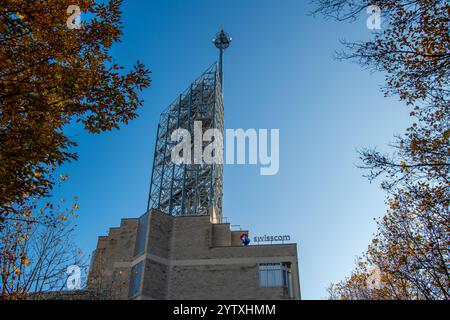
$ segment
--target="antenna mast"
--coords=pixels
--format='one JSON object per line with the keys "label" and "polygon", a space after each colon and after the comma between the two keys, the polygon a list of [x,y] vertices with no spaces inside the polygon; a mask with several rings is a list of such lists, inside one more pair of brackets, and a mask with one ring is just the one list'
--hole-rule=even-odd
{"label": "antenna mast", "polygon": [[219,70],[221,82],[222,87],[223,85],[223,69],[224,51],[230,46],[232,39],[224,30],[223,25],[221,31],[217,34],[215,39],[213,39],[214,45],[218,48],[220,52],[219,59]]}

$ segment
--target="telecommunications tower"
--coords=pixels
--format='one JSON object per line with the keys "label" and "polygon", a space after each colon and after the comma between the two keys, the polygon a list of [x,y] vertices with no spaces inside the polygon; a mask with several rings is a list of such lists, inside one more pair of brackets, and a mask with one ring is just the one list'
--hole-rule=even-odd
{"label": "telecommunications tower", "polygon": [[[224,52],[229,46],[232,39],[222,28],[213,41],[215,46],[220,50],[219,60],[210,67],[181,94],[177,98],[166,110],[162,112],[158,126],[156,140],[148,204],[148,209],[157,209],[167,214],[175,216],[209,215],[214,223],[222,221],[223,173],[223,165],[202,163],[192,164],[176,164],[172,161],[171,152],[178,142],[173,142],[171,138],[173,132],[177,129],[185,129],[194,137],[194,122],[201,122],[203,132],[209,129],[218,129],[223,135],[224,129],[223,81],[223,66]],[[201,141],[203,148],[210,143]],[[194,148],[194,138],[192,140],[192,151]]]}

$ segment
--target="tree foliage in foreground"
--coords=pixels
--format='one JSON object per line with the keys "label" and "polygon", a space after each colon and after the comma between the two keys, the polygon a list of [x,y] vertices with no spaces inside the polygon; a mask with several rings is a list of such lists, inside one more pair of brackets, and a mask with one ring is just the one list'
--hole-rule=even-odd
{"label": "tree foliage in foreground", "polygon": [[39,201],[29,201],[21,209],[22,214],[16,216],[0,230],[0,300],[42,299],[52,291],[68,291],[67,285],[69,266],[78,266],[82,272],[86,265],[84,256],[74,243],[75,220],[78,207],[77,202],[69,209],[65,208],[63,198],[62,203],[55,205],[48,202],[40,205]]}
{"label": "tree foliage in foreground", "polygon": [[57,166],[78,158],[73,148],[76,144],[62,131],[66,125],[78,121],[89,133],[99,133],[119,127],[137,116],[137,108],[142,105],[138,92],[150,85],[149,72],[139,61],[130,72],[124,72],[122,66],[116,64],[110,53],[112,45],[120,41],[121,33],[121,0],[112,0],[96,3],[92,0],[80,0],[76,3],[83,13],[81,29],[70,29],[67,25],[69,6],[75,4],[70,0],[52,0],[40,1],[18,0],[0,0],[0,225],[16,214],[22,214],[19,209],[29,198],[47,196],[55,183],[55,178],[52,174]]}
{"label": "tree foliage in foreground", "polygon": [[[72,222],[78,204],[68,211],[51,203],[49,197],[56,184],[68,177],[55,175],[55,169],[62,164],[78,158],[73,148],[77,145],[64,132],[65,125],[76,122],[88,132],[96,134],[118,128],[136,117],[138,108],[144,103],[138,97],[139,92],[150,85],[150,72],[138,61],[131,71],[126,71],[112,57],[110,51],[113,45],[119,42],[122,34],[120,0],[80,0],[75,3],[70,0],[0,0],[0,287],[0,299],[25,299],[39,298],[41,292],[65,289],[66,271],[69,264],[83,267],[84,262],[73,243],[74,226]],[[73,23],[73,12],[67,9],[73,5],[78,5],[82,13],[82,28],[69,28]]]}
{"label": "tree foliage in foreground", "polygon": [[[367,169],[367,177],[371,180],[382,178],[381,186],[388,194],[388,212],[378,224],[378,230],[364,258],[359,261],[355,270],[349,278],[330,287],[330,298],[337,299],[450,299],[450,172],[450,84],[450,32],[449,28],[450,2],[443,0],[316,0],[317,9],[315,13],[339,20],[355,20],[364,13],[369,5],[377,5],[381,8],[382,29],[374,34],[370,40],[357,42],[343,42],[345,49],[337,54],[337,59],[350,59],[356,61],[362,66],[385,74],[386,82],[382,90],[387,95],[396,95],[408,105],[414,123],[403,135],[397,136],[392,144],[394,154],[382,154],[376,150],[368,148],[361,151],[362,168]],[[374,287],[370,271],[372,267],[379,270],[379,284]]]}

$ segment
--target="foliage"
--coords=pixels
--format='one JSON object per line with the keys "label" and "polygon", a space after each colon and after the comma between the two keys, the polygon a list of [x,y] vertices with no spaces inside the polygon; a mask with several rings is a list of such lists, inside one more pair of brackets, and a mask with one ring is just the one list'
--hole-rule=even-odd
{"label": "foliage", "polygon": [[78,158],[72,147],[77,145],[64,132],[64,128],[68,123],[79,122],[89,133],[99,133],[117,128],[136,117],[138,108],[142,103],[137,93],[150,85],[149,72],[139,61],[131,72],[123,73],[123,67],[114,62],[110,52],[112,45],[120,41],[121,31],[121,0],[110,0],[103,3],[96,3],[92,0],[82,0],[76,1],[84,14],[81,29],[69,29],[66,24],[69,17],[66,10],[74,1],[64,0],[30,1],[26,0],[0,0],[0,222],[22,213],[14,209],[18,204],[21,208],[27,201],[27,197],[38,197],[47,196],[55,183],[54,171],[57,166]]}
{"label": "foliage", "polygon": [[78,207],[77,202],[69,209],[63,209],[63,198],[62,203],[57,205],[46,203],[39,207],[39,200],[30,200],[20,208],[17,208],[22,214],[0,228],[0,236],[2,240],[0,244],[0,276],[1,282],[0,299],[18,300],[23,299],[38,299],[48,292],[55,291],[61,291],[65,288],[68,275],[66,271],[69,266],[76,265],[81,268],[85,268],[85,260],[82,253],[74,244],[74,221]]}
{"label": "foliage", "polygon": [[[0,0],[0,238],[1,299],[38,298],[43,291],[60,290],[65,284],[67,266],[73,264],[84,265],[82,257],[73,243],[74,218],[78,203],[68,210],[47,202],[53,189],[61,181],[67,180],[67,176],[57,176],[54,171],[59,165],[78,159],[74,149],[77,143],[65,134],[64,129],[68,124],[77,123],[88,132],[96,134],[115,129],[135,118],[143,102],[138,96],[139,92],[150,86],[150,71],[138,61],[130,72],[115,62],[110,52],[113,45],[119,42],[122,34],[121,11],[121,0],[106,0],[102,2],[91,0],[40,0],[36,1],[20,0]],[[82,24],[80,29],[69,28],[72,17],[68,7],[77,4],[82,11]]]}
{"label": "foliage", "polygon": [[[315,13],[341,20],[356,20],[369,5],[378,5],[382,10],[382,30],[375,33],[371,40],[358,42],[343,42],[345,49],[337,54],[337,59],[352,59],[365,67],[385,73],[386,83],[382,90],[387,95],[396,95],[411,108],[410,115],[415,121],[404,135],[397,136],[391,146],[396,150],[392,155],[381,154],[378,150],[367,148],[360,151],[362,166],[368,172],[366,176],[371,180],[382,177],[382,187],[388,194],[388,212],[378,225],[378,231],[363,260],[357,267],[351,277],[331,288],[331,297],[346,299],[450,299],[450,218],[449,212],[450,200],[450,104],[449,100],[450,42],[449,22],[450,6],[449,1],[427,0],[380,0],[376,1],[358,0],[318,0]],[[373,265],[380,269],[383,289],[375,294],[367,294],[367,284],[359,278],[368,276],[365,269]]]}

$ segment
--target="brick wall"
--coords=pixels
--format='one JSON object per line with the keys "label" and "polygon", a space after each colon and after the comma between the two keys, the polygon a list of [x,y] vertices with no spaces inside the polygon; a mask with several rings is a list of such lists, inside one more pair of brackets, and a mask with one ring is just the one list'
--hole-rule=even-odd
{"label": "brick wall", "polygon": [[149,216],[148,240],[143,254],[135,257],[134,252],[138,223],[138,219],[123,219],[120,228],[111,228],[107,237],[100,237],[93,258],[92,268],[89,277],[89,290],[96,290],[113,299],[127,299],[131,267],[141,261],[144,263],[141,281],[141,290],[135,299],[281,299],[288,298],[287,289],[282,287],[264,288],[259,287],[259,263],[291,263],[294,294],[296,298],[300,298],[297,261],[297,250],[295,244],[250,246],[243,246],[238,239],[240,232],[231,232],[229,224],[211,224],[209,216],[174,217],[152,210]]}

